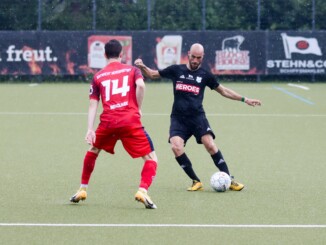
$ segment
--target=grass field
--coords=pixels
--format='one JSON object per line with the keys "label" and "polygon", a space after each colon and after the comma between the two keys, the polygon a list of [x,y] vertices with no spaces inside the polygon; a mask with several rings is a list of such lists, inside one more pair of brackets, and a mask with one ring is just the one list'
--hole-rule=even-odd
{"label": "grass field", "polygon": [[176,163],[168,143],[169,115],[172,103],[172,85],[167,83],[148,84],[143,109],[143,122],[154,143],[159,160],[158,174],[149,193],[158,206],[158,210],[147,210],[140,204],[134,201],[134,194],[137,190],[142,163],[140,159],[132,160],[119,143],[114,156],[102,152],[99,158],[91,180],[87,200],[77,205],[69,204],[69,198],[78,189],[83,158],[88,147],[84,141],[87,126],[88,84],[38,84],[0,84],[0,187],[0,244],[221,244],[326,244],[326,193],[325,189],[326,165],[326,84],[302,84],[304,88],[291,86],[285,83],[254,83],[250,84],[230,83],[224,84],[246,96],[258,98],[264,102],[262,107],[253,108],[239,102],[228,100],[209,90],[206,91],[205,106],[209,121],[217,137],[216,142],[223,153],[233,175],[247,186],[242,192],[215,193],[209,188],[209,178],[216,170],[210,157],[201,145],[197,145],[193,137],[187,144],[186,151],[205,186],[205,191],[193,193],[185,191],[191,182]]}

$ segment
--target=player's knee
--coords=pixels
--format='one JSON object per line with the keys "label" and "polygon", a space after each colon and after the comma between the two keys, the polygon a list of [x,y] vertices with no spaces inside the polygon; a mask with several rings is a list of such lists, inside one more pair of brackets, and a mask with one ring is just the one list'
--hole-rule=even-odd
{"label": "player's knee", "polygon": [[152,160],[156,162],[157,163],[158,163],[158,159],[156,154],[155,151],[152,152],[142,157],[145,161],[148,160]]}
{"label": "player's knee", "polygon": [[156,154],[155,151],[151,152],[149,155],[150,159],[156,162],[157,163],[158,163],[158,159]]}
{"label": "player's knee", "polygon": [[183,154],[183,145],[181,144],[176,143],[172,143],[171,146],[171,148],[175,155],[177,156],[181,155],[182,152]]}
{"label": "player's knee", "polygon": [[218,149],[215,143],[211,141],[212,142],[206,142],[205,145],[206,150],[211,154],[211,155],[216,153],[218,150]]}
{"label": "player's knee", "polygon": [[99,154],[99,153],[101,150],[93,146],[91,146],[89,150],[91,152],[96,153],[94,154]]}
{"label": "player's knee", "polygon": [[181,137],[177,136],[173,136],[175,137],[171,137],[170,140],[171,148],[173,152],[175,155],[176,156],[181,156],[179,155],[183,154],[184,150],[184,141]]}

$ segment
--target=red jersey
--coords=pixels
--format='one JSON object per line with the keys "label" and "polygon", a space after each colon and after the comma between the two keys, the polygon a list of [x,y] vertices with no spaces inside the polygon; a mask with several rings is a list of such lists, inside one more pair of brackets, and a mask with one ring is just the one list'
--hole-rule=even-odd
{"label": "red jersey", "polygon": [[138,68],[118,62],[112,62],[104,68],[94,75],[91,85],[90,94],[89,99],[102,100],[103,111],[100,117],[100,125],[105,127],[114,128],[129,126],[133,126],[138,127],[142,126],[140,119],[139,107],[136,98],[136,80],[143,77],[140,70]]}

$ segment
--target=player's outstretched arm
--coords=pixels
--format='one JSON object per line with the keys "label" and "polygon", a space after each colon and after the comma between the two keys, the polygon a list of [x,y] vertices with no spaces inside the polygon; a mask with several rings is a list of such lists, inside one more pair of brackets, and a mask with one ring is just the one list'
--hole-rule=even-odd
{"label": "player's outstretched arm", "polygon": [[85,141],[92,146],[95,141],[96,137],[95,138],[94,124],[96,116],[97,109],[98,107],[99,101],[92,99],[90,99],[89,107],[88,112],[88,129],[85,137]]}
{"label": "player's outstretched arm", "polygon": [[158,70],[155,70],[151,69],[145,65],[141,59],[136,59],[134,63],[135,65],[136,66],[141,70],[144,76],[149,78],[152,79],[156,79],[160,78],[160,74],[159,74]]}
{"label": "player's outstretched arm", "polygon": [[245,102],[247,105],[252,106],[259,106],[261,105],[261,101],[256,99],[253,99],[242,96],[236,92],[228,88],[227,88],[220,84],[215,90],[223,96],[230,99]]}
{"label": "player's outstretched arm", "polygon": [[141,114],[141,109],[145,93],[145,84],[142,78],[138,78],[136,81],[136,98],[140,114]]}

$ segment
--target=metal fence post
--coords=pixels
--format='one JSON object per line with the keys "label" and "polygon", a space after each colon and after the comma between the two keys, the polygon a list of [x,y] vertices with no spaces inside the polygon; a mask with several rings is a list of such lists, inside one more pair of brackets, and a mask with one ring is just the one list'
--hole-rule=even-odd
{"label": "metal fence post", "polygon": [[206,30],[206,0],[202,0],[202,29],[203,31]]}
{"label": "metal fence post", "polygon": [[40,31],[42,30],[42,0],[38,0],[38,19],[37,26],[37,30]]}
{"label": "metal fence post", "polygon": [[[258,30],[259,31],[261,27],[261,0],[257,0],[257,23],[256,30]],[[259,81],[260,83],[261,79],[260,73],[259,75],[258,73],[256,79],[258,83]]]}
{"label": "metal fence post", "polygon": [[315,0],[312,0],[312,31],[315,31],[315,12],[316,8],[315,4]]}
{"label": "metal fence post", "polygon": [[[315,31],[315,0],[312,0],[312,31]],[[312,82],[315,82],[315,74],[312,74]]]}
{"label": "metal fence post", "polygon": [[259,30],[260,30],[261,26],[261,0],[257,0],[257,24],[256,29]]}
{"label": "metal fence post", "polygon": [[92,0],[92,29],[95,30],[96,30],[96,6],[97,8],[96,4],[96,0]]}
{"label": "metal fence post", "polygon": [[147,0],[147,30],[149,31],[151,28],[151,0]]}

